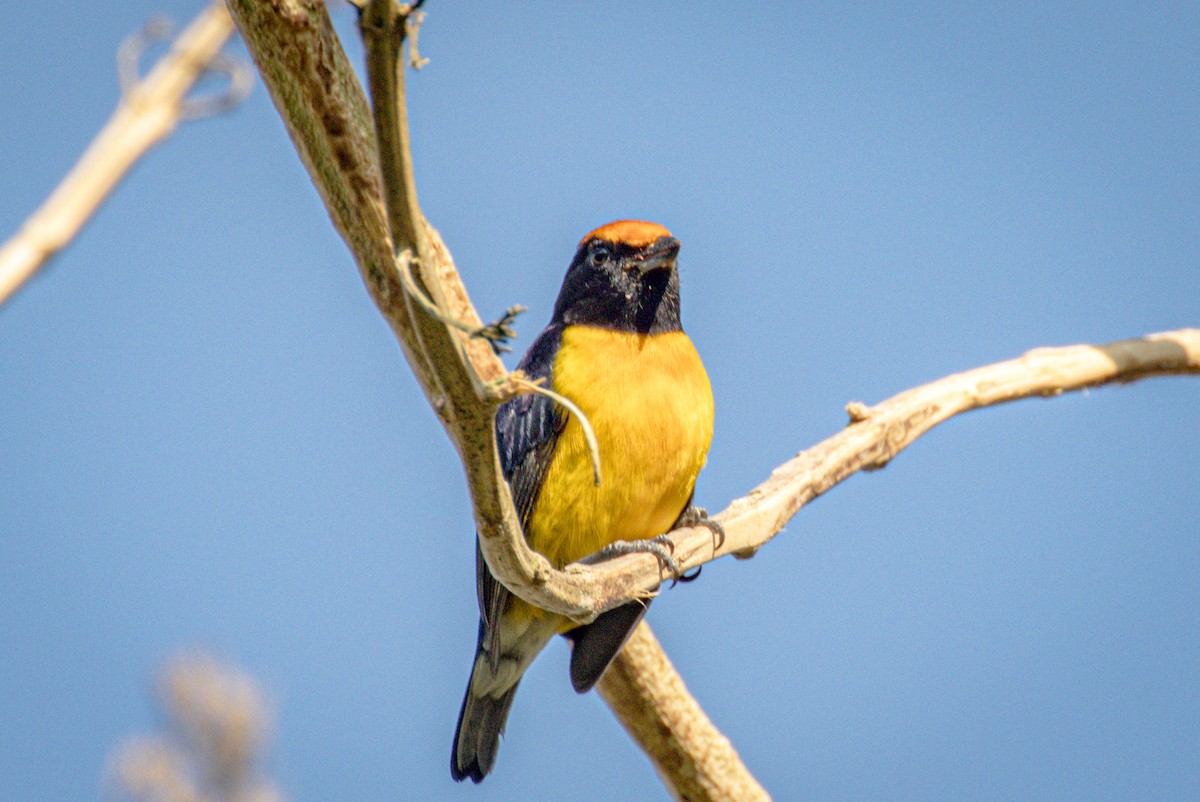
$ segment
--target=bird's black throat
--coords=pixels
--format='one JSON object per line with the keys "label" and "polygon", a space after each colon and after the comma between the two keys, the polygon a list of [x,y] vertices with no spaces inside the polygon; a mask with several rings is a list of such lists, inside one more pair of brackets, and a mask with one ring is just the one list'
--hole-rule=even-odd
{"label": "bird's black throat", "polygon": [[681,330],[679,275],[674,263],[642,273],[626,259],[618,259],[599,267],[589,264],[581,250],[566,276],[555,306],[552,322],[564,325],[584,325],[628,333],[657,334]]}

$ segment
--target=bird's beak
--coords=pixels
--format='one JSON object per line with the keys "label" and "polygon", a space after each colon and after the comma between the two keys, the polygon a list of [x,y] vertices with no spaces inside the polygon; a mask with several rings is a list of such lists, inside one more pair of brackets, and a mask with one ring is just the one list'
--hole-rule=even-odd
{"label": "bird's beak", "polygon": [[634,257],[633,264],[643,276],[657,269],[671,269],[675,267],[677,257],[680,247],[679,241],[673,237],[663,236],[641,251]]}

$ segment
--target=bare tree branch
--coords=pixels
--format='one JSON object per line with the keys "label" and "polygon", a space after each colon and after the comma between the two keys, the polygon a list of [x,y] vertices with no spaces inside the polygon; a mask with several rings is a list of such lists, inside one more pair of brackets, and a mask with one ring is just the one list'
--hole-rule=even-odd
{"label": "bare tree branch", "polygon": [[[954,375],[905,392],[871,408],[855,402],[847,406],[852,422],[845,430],[779,466],[766,481],[715,516],[724,523],[728,539],[714,556],[710,531],[698,528],[676,536],[676,560],[688,568],[728,553],[748,557],[780,531],[789,519],[804,505],[858,471],[879,469],[933,426],[963,412],[1030,397],[1054,397],[1070,391],[1152,377],[1200,373],[1200,329],[1185,329],[1097,346],[1086,345],[1037,349],[1015,359]],[[675,798],[693,800],[733,800],[765,798],[765,794],[692,698],[648,629],[643,624],[596,688],[653,763]],[[634,565],[635,559],[626,557],[596,569],[635,586],[634,572],[645,574],[645,566]]]}
{"label": "bare tree branch", "polygon": [[688,690],[647,625],[643,622],[636,630],[595,688],[633,739],[649,757],[664,784],[676,799],[698,802],[753,802],[770,798],[742,762],[732,745],[715,727]]}
{"label": "bare tree branch", "polygon": [[[956,374],[901,393],[871,408],[856,402],[847,406],[852,421],[847,428],[776,468],[767,480],[714,516],[723,524],[727,537],[720,549],[714,550],[710,531],[699,527],[673,534],[676,561],[686,570],[727,554],[748,557],[777,534],[800,508],[858,471],[880,469],[917,438],[945,420],[965,412],[1030,397],[1050,397],[1107,384],[1125,383],[1156,376],[1200,374],[1200,329],[1183,329],[1100,345],[1083,345],[1035,349],[1018,358]],[[626,588],[640,588],[655,580],[656,560],[632,554],[591,568],[598,581],[614,587],[614,596]]]}
{"label": "bare tree branch", "polygon": [[404,85],[398,50],[403,41],[407,8],[391,0],[376,0],[364,5],[360,24],[368,54],[368,74],[377,102],[373,126],[364,94],[334,32],[323,3],[313,0],[229,0],[231,11],[296,146],[336,226],[352,252],[370,295],[400,341],[408,362],[461,457],[471,493],[483,555],[497,578],[526,601],[584,623],[632,597],[649,595],[659,578],[621,598],[592,580],[587,568],[559,571],[526,544],[499,465],[492,420],[495,408],[503,399],[528,390],[510,379],[487,343],[471,337],[430,313],[405,290],[392,254],[415,262],[421,289],[445,316],[482,328],[444,243],[420,213],[413,184],[403,100]]}
{"label": "bare tree branch", "polygon": [[[411,366],[464,461],[485,557],[497,578],[527,601],[582,622],[629,599],[653,593],[662,578],[656,558],[636,554],[594,566],[571,565],[559,572],[524,543],[498,465],[490,416],[497,402],[520,390],[486,348],[413,303],[403,287],[390,252],[384,186],[389,185],[394,229],[403,240],[396,250],[415,250],[424,291],[448,316],[474,324],[479,321],[441,238],[419,215],[411,173],[403,115],[380,104],[377,120],[388,156],[381,181],[365,98],[321,4],[315,0],[281,0],[270,6],[250,0],[231,0],[231,7],[265,81],[335,222],[358,262],[369,292],[401,341]],[[1136,365],[1170,350],[1181,363],[1145,374],[1195,372],[1189,332],[1125,344],[1033,353],[1011,363],[984,368],[899,397],[875,409],[872,416],[779,468],[768,481],[718,515],[729,537],[716,553],[708,529],[696,528],[674,534],[676,560],[686,569],[728,553],[747,556],[772,537],[803,504],[859,469],[883,464],[911,439],[952,414],[1029,395],[1049,394],[1140,377],[1117,352],[1129,351]],[[397,50],[402,39],[404,9],[392,0],[375,0],[364,9],[363,28],[368,50],[368,68],[380,96],[399,98],[404,86]],[[1024,375],[1010,396],[978,395],[978,403],[964,404],[965,383],[1004,382],[1027,368],[1041,370],[1062,370],[1066,385],[1056,388],[1057,374]],[[937,406],[895,418],[892,413],[924,401]],[[415,213],[421,225],[403,222]],[[804,473],[819,465],[821,476]]]}
{"label": "bare tree branch", "polygon": [[[470,483],[481,540],[490,568],[505,584],[532,603],[587,619],[604,610],[587,591],[586,578],[554,571],[544,557],[527,548],[499,467],[492,422],[495,405],[516,387],[501,385],[505,377],[493,355],[479,349],[405,292],[390,253],[395,246],[406,270],[415,253],[425,290],[438,308],[460,320],[479,321],[443,244],[420,215],[412,180],[398,52],[403,39],[403,11],[394,1],[372,2],[363,9],[361,25],[368,53],[368,74],[376,100],[375,122],[384,167],[380,171],[366,123],[366,103],[321,5],[283,0],[272,8],[247,0],[230,0],[231,8],[282,117],[339,231],[353,252],[371,296],[400,341],[410,365],[460,453]],[[706,760],[689,760],[687,766],[703,763],[710,786],[716,768],[742,765],[727,741],[707,723]],[[675,677],[658,699],[681,692],[680,706],[695,712],[688,720],[708,722],[660,651],[649,688]],[[679,788],[685,781],[659,764],[667,788]],[[742,766],[741,780],[714,787],[758,787]],[[639,638],[649,656],[658,651],[647,626]],[[640,675],[638,663],[620,662],[626,678]],[[681,750],[694,746],[689,740],[674,740]],[[625,600],[610,597],[610,607]]]}
{"label": "bare tree branch", "polygon": [[[421,217],[412,178],[399,55],[408,8],[392,0],[372,0],[363,7],[361,26],[368,53],[368,73],[376,101],[374,121],[384,165],[376,158],[365,98],[334,35],[323,5],[313,0],[230,0],[231,8],[285,122],[340,232],[353,252],[370,294],[399,338],[410,364],[462,459],[470,487],[484,555],[495,576],[524,600],[582,622],[631,598],[652,594],[662,581],[656,558],[633,555],[594,566],[570,566],[558,572],[524,543],[497,460],[491,413],[500,401],[518,391],[493,356],[443,318],[447,316],[474,326],[479,322],[441,238]],[[779,467],[765,482],[718,515],[728,536],[718,550],[705,527],[674,533],[676,559],[685,570],[729,553],[746,558],[773,537],[803,505],[859,470],[880,468],[933,425],[962,412],[1031,396],[1042,396],[1152,376],[1200,372],[1200,331],[1190,329],[1102,346],[1042,349],[1010,361],[959,374],[901,394],[873,408],[851,404],[851,426]],[[645,626],[602,682],[602,692],[678,799],[765,798],[726,740],[709,724]],[[393,256],[419,267],[417,278],[437,311],[415,302],[401,284]]]}
{"label": "bare tree branch", "polygon": [[215,102],[201,101],[196,105],[186,97],[196,83],[213,65],[234,27],[222,2],[214,2],[179,36],[168,53],[143,81],[137,82],[128,74],[136,71],[136,54],[122,63],[123,94],[113,115],[63,182],[0,250],[0,305],[10,298],[31,276],[74,237],[138,159],[172,133],[179,121],[221,111],[239,102],[249,88],[249,69],[226,60],[220,69],[230,75],[230,91]]}

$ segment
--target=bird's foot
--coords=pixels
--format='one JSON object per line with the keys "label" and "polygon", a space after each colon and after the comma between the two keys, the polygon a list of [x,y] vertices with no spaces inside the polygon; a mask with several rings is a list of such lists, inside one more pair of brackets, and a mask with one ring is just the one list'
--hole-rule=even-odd
{"label": "bird's foot", "polygon": [[[716,520],[710,519],[705,508],[691,505],[680,516],[671,531],[699,526],[709,529],[713,536],[713,544],[714,554],[723,544],[726,537],[723,526]],[[675,576],[675,582],[691,582],[699,577],[702,566],[697,566],[693,572]]]}
{"label": "bird's foot", "polygon": [[713,548],[715,553],[724,543],[727,535],[721,523],[709,517],[706,509],[698,506],[689,506],[680,516],[673,527],[672,531],[686,528],[699,526],[709,529],[713,536],[714,543]]}
{"label": "bird's foot", "polygon": [[667,533],[649,539],[632,541],[617,541],[580,560],[582,564],[595,564],[624,555],[638,553],[647,553],[655,556],[659,563],[660,569],[670,573],[674,581],[686,580],[682,571],[673,556],[674,544]]}

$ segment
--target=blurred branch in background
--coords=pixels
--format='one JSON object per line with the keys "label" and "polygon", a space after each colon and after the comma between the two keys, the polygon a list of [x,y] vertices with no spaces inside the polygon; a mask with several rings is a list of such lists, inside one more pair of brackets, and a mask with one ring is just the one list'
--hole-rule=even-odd
{"label": "blurred branch in background", "polygon": [[115,796],[137,802],[282,802],[283,797],[260,772],[271,728],[270,713],[259,688],[249,676],[202,654],[179,657],[164,670],[158,682],[159,701],[166,716],[166,731],[159,735],[138,738],[123,746],[111,762],[110,773],[117,786]]}
{"label": "blurred branch in background", "polygon": [[[234,28],[223,2],[209,5],[174,42],[170,49],[144,80],[138,77],[138,60],[151,42],[169,37],[170,24],[158,19],[150,22],[143,31],[127,40],[118,51],[118,71],[122,95],[115,112],[68,175],[45,202],[0,250],[0,305],[7,300],[54,255],[70,242],[138,159],[172,133],[179,122],[219,114],[240,103],[252,87],[253,75],[247,66],[220,53]],[[224,93],[195,99],[188,99],[188,94],[203,77],[214,72],[226,75],[230,84]]]}

